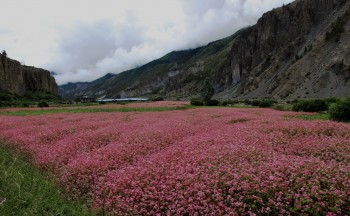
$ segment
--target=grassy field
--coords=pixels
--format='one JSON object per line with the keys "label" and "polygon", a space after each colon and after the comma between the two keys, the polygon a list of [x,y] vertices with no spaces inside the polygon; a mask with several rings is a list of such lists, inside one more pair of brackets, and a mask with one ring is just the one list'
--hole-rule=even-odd
{"label": "grassy field", "polygon": [[30,164],[25,157],[19,155],[12,150],[5,146],[4,142],[0,140],[0,215],[92,215],[92,212],[89,212],[85,206],[75,202],[69,201],[61,194],[56,186],[52,182],[49,177],[39,171]]}
{"label": "grassy field", "polygon": [[297,118],[305,120],[331,120],[330,114],[325,112],[321,113],[309,114],[302,115],[288,116],[290,117]]}
{"label": "grassy field", "polygon": [[31,110],[32,109],[20,110],[6,111],[0,112],[0,115],[20,116],[35,115],[39,115],[57,113],[86,113],[107,112],[159,112],[164,111],[181,110],[185,110],[191,108],[191,106],[181,106],[177,107],[133,107],[111,108],[89,108],[85,109],[79,108],[73,108],[69,109],[65,108],[50,109],[50,108],[35,109]]}

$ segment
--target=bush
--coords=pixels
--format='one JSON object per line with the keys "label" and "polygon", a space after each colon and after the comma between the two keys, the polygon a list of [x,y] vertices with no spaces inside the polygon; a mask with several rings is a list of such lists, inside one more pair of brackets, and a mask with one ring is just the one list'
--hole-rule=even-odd
{"label": "bush", "polygon": [[100,101],[99,104],[106,104],[106,102],[102,101]]}
{"label": "bush", "polygon": [[317,99],[316,100],[304,101],[299,101],[293,104],[292,110],[295,111],[300,112],[298,111],[313,112],[318,112],[328,110],[328,106],[325,100]]}
{"label": "bush", "polygon": [[291,105],[287,103],[288,104],[275,104],[273,105],[273,109],[281,111],[290,111],[292,107],[291,106]]}
{"label": "bush", "polygon": [[258,105],[260,107],[270,107],[277,103],[277,101],[268,99],[263,99],[265,100],[260,101]]}
{"label": "bush", "polygon": [[190,105],[197,106],[204,106],[205,105],[203,101],[198,99],[192,99],[190,103],[192,104]]}
{"label": "bush", "polygon": [[350,121],[350,98],[343,100],[337,102],[330,105],[329,113],[331,118],[338,121]]}
{"label": "bush", "polygon": [[10,95],[6,93],[0,93],[0,101],[12,101],[12,99]]}
{"label": "bush", "polygon": [[246,103],[251,105],[254,106],[259,106],[259,105],[261,101],[259,100],[251,100],[253,101],[249,101],[249,103]]}
{"label": "bush", "polygon": [[221,103],[217,100],[209,100],[208,101],[207,100],[205,104],[207,105],[205,106],[217,106]]}
{"label": "bush", "polygon": [[333,103],[336,103],[340,101],[340,99],[338,98],[328,98],[326,99],[325,100],[328,105],[329,105]]}
{"label": "bush", "polygon": [[246,99],[242,101],[244,103],[248,105],[251,105],[252,103],[253,102],[248,99]]}
{"label": "bush", "polygon": [[226,100],[221,103],[222,106],[233,105],[234,104],[233,101],[229,100]]}
{"label": "bush", "polygon": [[0,99],[0,107],[11,107],[12,105],[12,103],[8,101],[1,101]]}
{"label": "bush", "polygon": [[157,101],[162,101],[165,99],[161,96],[152,96],[154,97],[150,97],[149,100],[154,102]]}
{"label": "bush", "polygon": [[40,107],[49,107],[48,103],[44,101],[42,101],[38,103],[37,106]]}

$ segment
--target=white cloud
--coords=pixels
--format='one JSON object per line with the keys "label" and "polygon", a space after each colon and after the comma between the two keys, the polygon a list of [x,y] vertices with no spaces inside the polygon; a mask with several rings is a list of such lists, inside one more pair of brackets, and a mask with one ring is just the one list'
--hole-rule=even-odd
{"label": "white cloud", "polygon": [[37,0],[33,1],[19,0],[12,0],[1,3],[2,11],[0,15],[0,50],[5,49],[10,57],[29,64],[55,71],[59,74],[56,79],[59,84],[80,81],[91,81],[109,72],[116,73],[138,66],[160,57],[169,51],[195,47],[227,36],[245,26],[254,24],[263,13],[275,7],[291,2],[293,0],[127,0]]}

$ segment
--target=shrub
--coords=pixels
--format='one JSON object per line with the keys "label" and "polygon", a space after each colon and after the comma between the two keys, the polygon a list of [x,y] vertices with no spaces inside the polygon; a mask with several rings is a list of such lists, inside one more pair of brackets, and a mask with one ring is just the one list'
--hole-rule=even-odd
{"label": "shrub", "polygon": [[273,105],[273,109],[281,111],[288,111],[292,109],[290,108],[292,108],[290,104],[286,103],[288,104],[277,104]]}
{"label": "shrub", "polygon": [[165,99],[161,96],[153,96],[149,98],[149,100],[154,102],[157,101],[162,101]]}
{"label": "shrub", "polygon": [[219,101],[214,99],[215,100],[210,100],[206,101],[206,104],[205,102],[206,106],[217,106],[221,103]]}
{"label": "shrub", "polygon": [[0,107],[11,107],[12,105],[12,103],[8,101],[1,101],[0,99]]}
{"label": "shrub", "polygon": [[337,98],[332,97],[334,98],[329,98],[325,99],[326,103],[329,105],[333,103],[336,103],[340,101],[340,100],[341,99]]}
{"label": "shrub", "polygon": [[253,100],[248,103],[249,104],[253,106],[259,106],[259,105],[261,101],[259,100]]}
{"label": "shrub", "polygon": [[261,100],[258,105],[260,107],[270,107],[277,103],[277,101],[269,99],[263,99],[265,100]]}
{"label": "shrub", "polygon": [[99,104],[106,104],[106,102],[102,101],[100,101]]}
{"label": "shrub", "polygon": [[222,102],[221,105],[224,106],[230,105],[234,104],[233,101],[229,100],[226,100]]}
{"label": "shrub", "polygon": [[192,99],[190,103],[192,104],[190,105],[197,106],[204,106],[205,105],[203,101],[199,99]]}
{"label": "shrub", "polygon": [[295,111],[300,112],[298,111],[313,112],[318,112],[328,110],[328,106],[325,100],[317,99],[316,100],[304,101],[299,101],[293,104],[292,110]]}
{"label": "shrub", "polygon": [[42,101],[38,103],[37,106],[40,107],[49,107],[48,103],[44,101]]}
{"label": "shrub", "polygon": [[0,101],[12,101],[12,99],[9,94],[5,93],[0,93]]}
{"label": "shrub", "polygon": [[243,104],[244,103],[248,105],[251,105],[252,102],[248,99],[244,99],[246,100],[243,100]]}
{"label": "shrub", "polygon": [[330,115],[331,118],[338,121],[350,121],[350,98],[347,99],[339,101],[336,103],[331,104],[330,107],[329,111]]}

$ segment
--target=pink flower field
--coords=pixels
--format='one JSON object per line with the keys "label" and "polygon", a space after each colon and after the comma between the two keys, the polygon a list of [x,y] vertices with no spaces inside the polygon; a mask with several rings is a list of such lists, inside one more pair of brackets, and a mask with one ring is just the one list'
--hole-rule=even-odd
{"label": "pink flower field", "polygon": [[58,185],[71,197],[85,200],[94,208],[106,210],[117,215],[276,215],[309,215],[350,215],[350,124],[327,121],[309,121],[284,117],[291,113],[265,109],[201,108],[195,109],[162,112],[94,113],[66,113],[29,116],[0,116],[0,137],[25,152],[31,154],[35,165],[53,175]]}

